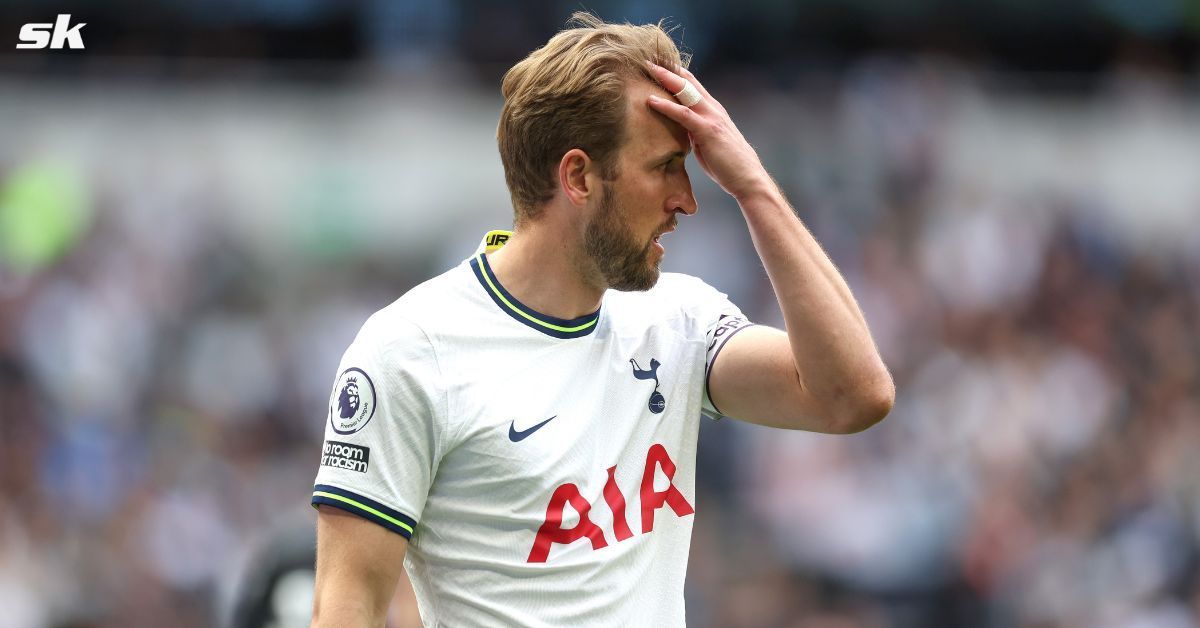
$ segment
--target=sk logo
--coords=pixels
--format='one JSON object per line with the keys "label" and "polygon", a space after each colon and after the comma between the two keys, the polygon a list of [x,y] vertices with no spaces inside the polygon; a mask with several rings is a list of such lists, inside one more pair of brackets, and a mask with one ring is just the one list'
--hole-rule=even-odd
{"label": "sk logo", "polygon": [[648,409],[655,414],[659,414],[664,411],[666,402],[665,398],[658,390],[659,384],[657,372],[660,362],[652,358],[650,362],[650,368],[647,370],[642,370],[635,360],[631,358],[630,361],[633,368],[633,374],[636,379],[643,380],[653,379],[655,382],[655,388],[648,401]]}
{"label": "sk logo", "polygon": [[85,49],[81,32],[86,23],[79,23],[70,27],[71,14],[57,14],[55,23],[34,23],[24,24],[19,33],[19,39],[22,43],[16,44],[16,49],[44,49],[48,47],[53,50],[62,50],[64,46],[73,49]]}

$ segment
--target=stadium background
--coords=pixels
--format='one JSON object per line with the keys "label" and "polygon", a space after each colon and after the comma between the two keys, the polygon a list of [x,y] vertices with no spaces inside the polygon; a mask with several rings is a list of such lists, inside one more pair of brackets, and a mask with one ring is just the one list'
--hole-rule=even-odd
{"label": "stadium background", "polygon": [[[702,427],[694,543],[688,577],[689,625],[701,627],[1186,627],[1200,625],[1200,311],[1200,83],[1200,3],[1196,0],[748,1],[733,3],[656,1],[589,3],[604,19],[643,22],[670,15],[701,79],[727,107],[851,283],[897,382],[893,415],[866,433],[842,438],[778,432],[726,421]],[[207,626],[223,622],[253,570],[283,559],[271,549],[290,533],[303,548],[327,397],[340,352],[368,314],[469,254],[484,230],[509,224],[510,211],[494,140],[502,71],[550,36],[579,5],[568,3],[258,0],[115,2],[7,0],[0,6],[0,602],[2,626]],[[692,163],[701,211],[667,239],[666,269],[695,273],[726,292],[757,321],[781,322],[737,209]],[[52,22],[57,12],[84,22],[84,51],[14,51],[21,23]],[[304,578],[272,605],[303,598]]]}

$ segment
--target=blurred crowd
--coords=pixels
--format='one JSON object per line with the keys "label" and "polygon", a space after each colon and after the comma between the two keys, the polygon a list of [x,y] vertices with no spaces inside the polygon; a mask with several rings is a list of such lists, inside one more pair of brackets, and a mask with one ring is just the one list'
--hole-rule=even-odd
{"label": "blurred crowd", "polygon": [[[715,76],[708,87],[726,103],[811,228],[848,278],[895,378],[899,397],[889,419],[853,437],[784,433],[730,421],[706,422],[701,429],[696,523],[688,580],[688,624],[702,628],[1069,627],[1187,628],[1200,625],[1200,383],[1200,245],[1179,224],[1200,224],[1200,193],[1183,199],[1184,217],[1106,197],[1102,183],[1073,178],[1023,185],[963,166],[962,122],[1017,108],[1053,133],[1064,104],[950,63],[872,58],[835,78],[779,89],[754,76]],[[208,626],[222,622],[256,552],[281,522],[314,517],[307,504],[317,465],[326,401],[339,356],[367,315],[468,254],[481,232],[464,225],[445,237],[411,236],[405,255],[355,245],[356,233],[320,222],[341,245],[262,246],[285,235],[231,219],[257,210],[218,170],[182,166],[123,177],[105,161],[122,146],[107,146],[69,172],[0,147],[0,604],[3,626]],[[666,269],[695,273],[723,290],[756,321],[782,324],[735,205],[690,165],[702,209],[667,240]],[[1195,95],[1162,77],[1126,80],[1114,75],[1112,89],[1074,97],[1065,116],[1100,109],[1193,110],[1178,133],[1196,133]],[[497,196],[486,211],[493,227],[508,225],[507,196]],[[482,168],[500,169],[494,153],[470,156]],[[1128,225],[1156,222],[1168,227],[1133,232]],[[338,216],[337,194],[324,199],[330,215]],[[480,107],[484,128],[499,111]]]}
{"label": "blurred crowd", "polygon": [[[968,626],[1181,628],[1200,625],[1197,541],[1200,536],[1200,463],[1193,451],[1200,431],[1200,247],[1188,228],[1148,243],[1106,218],[1115,210],[1146,224],[1162,219],[1145,205],[1114,208],[1096,193],[1102,182],[1080,187],[994,189],[983,183],[988,174],[957,170],[942,151],[949,118],[959,117],[974,80],[926,67],[867,63],[842,83],[835,118],[846,136],[869,138],[854,154],[870,153],[869,163],[836,174],[853,182],[797,186],[792,192],[800,211],[847,275],[897,382],[898,398],[892,416],[868,432],[848,437],[773,432],[737,424],[708,426],[701,436],[704,489],[719,508],[705,518],[702,496],[690,588],[700,625],[804,627]],[[1146,96],[1136,80],[1103,96],[1126,107]],[[1184,210],[1193,225],[1200,217],[1200,196],[1194,187]],[[760,320],[778,318],[760,284]],[[822,159],[801,160],[795,168],[820,170]],[[800,181],[822,180],[808,172]]]}

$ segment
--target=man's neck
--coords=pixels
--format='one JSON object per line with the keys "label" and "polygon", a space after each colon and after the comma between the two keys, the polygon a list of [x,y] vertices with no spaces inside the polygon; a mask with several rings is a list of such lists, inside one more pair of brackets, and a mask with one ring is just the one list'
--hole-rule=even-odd
{"label": "man's neck", "polygon": [[577,262],[579,251],[573,234],[558,233],[548,225],[525,224],[519,227],[502,248],[487,255],[489,265],[504,288],[525,305],[542,314],[569,320],[594,313],[600,306],[605,287],[597,282],[586,280]]}

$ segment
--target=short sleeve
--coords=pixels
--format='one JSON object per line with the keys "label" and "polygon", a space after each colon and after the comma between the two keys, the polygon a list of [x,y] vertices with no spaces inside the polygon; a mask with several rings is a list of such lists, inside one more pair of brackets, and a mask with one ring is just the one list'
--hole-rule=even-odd
{"label": "short sleeve", "polygon": [[709,394],[709,383],[712,367],[728,340],[744,329],[754,325],[726,295],[700,281],[703,288],[697,291],[700,299],[698,310],[701,314],[706,331],[706,353],[703,396],[702,397],[702,411],[716,420],[725,415],[713,403]]}
{"label": "short sleeve", "polygon": [[370,322],[346,351],[339,366],[328,403],[324,438],[311,504],[326,505],[346,510],[410,539],[421,513],[437,466],[443,416],[441,394],[436,388],[440,379],[439,367],[430,341],[416,325],[403,321],[388,321],[386,338],[378,338],[369,333]]}

